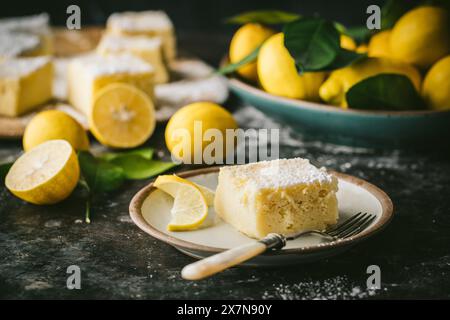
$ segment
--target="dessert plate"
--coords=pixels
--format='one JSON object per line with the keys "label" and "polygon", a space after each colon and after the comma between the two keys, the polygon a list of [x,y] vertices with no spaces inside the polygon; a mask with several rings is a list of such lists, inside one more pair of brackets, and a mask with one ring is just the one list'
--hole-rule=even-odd
{"label": "dessert plate", "polygon": [[[375,186],[365,181],[355,177],[335,172],[330,172],[338,178],[339,188],[337,195],[339,206],[339,218],[340,222],[359,212],[370,212],[378,217],[363,232],[353,237],[336,242],[323,242],[320,237],[311,235],[287,242],[286,246],[281,250],[267,252],[243,264],[255,266],[274,266],[296,264],[335,255],[349,248],[353,245],[373,235],[384,228],[392,218],[393,212],[393,206],[389,197],[381,190]],[[214,209],[210,208],[209,215],[202,228],[194,231],[178,232],[167,231],[166,227],[170,219],[170,212],[173,202],[172,198],[168,195],[149,184],[136,194],[130,203],[130,215],[135,224],[145,232],[154,237],[173,246],[180,251],[195,258],[203,258],[215,253],[247,243],[254,240],[239,232],[216,216]],[[217,185],[218,167],[209,168],[185,172],[178,175],[215,190]]]}

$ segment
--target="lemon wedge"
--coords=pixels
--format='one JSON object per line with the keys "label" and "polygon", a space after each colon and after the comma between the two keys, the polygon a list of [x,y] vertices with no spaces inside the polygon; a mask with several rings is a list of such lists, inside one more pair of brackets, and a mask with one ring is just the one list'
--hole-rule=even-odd
{"label": "lemon wedge", "polygon": [[121,83],[113,83],[101,89],[95,97],[89,117],[89,127],[94,136],[103,144],[110,147],[121,148],[132,148],[140,145],[146,141],[153,133],[156,124],[154,106],[147,94],[133,86]]}
{"label": "lemon wedge", "polygon": [[[208,202],[198,185],[188,180],[179,177],[175,175],[163,175],[158,177],[154,183],[155,187],[171,195],[174,199],[174,204],[171,210],[172,218],[167,227],[168,231],[184,231],[197,229],[203,223],[207,216],[208,212]],[[211,202],[211,190],[203,188],[203,190],[206,190]]]}
{"label": "lemon wedge", "polygon": [[61,201],[70,195],[78,183],[80,172],[78,160],[74,150],[69,142],[62,140],[50,140],[35,147],[21,156],[17,160],[10,169],[5,180],[6,187],[16,196],[21,199],[34,204],[53,204]]}

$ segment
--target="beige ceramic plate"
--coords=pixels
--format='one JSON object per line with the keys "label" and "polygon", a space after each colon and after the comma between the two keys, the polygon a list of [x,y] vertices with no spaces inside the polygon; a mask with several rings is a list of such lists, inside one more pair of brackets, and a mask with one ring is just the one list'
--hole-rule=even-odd
{"label": "beige ceramic plate", "polygon": [[[393,215],[393,206],[389,197],[381,190],[375,186],[363,180],[348,175],[332,172],[339,179],[339,191],[337,195],[339,204],[340,220],[344,220],[361,211],[376,214],[377,218],[373,222],[364,232],[343,241],[331,243],[325,243],[315,236],[308,236],[288,242],[284,249],[267,253],[249,261],[247,265],[283,265],[299,263],[334,255],[371,236],[387,225]],[[150,184],[135,195],[130,205],[130,216],[137,226],[150,235],[173,246],[184,253],[197,258],[202,258],[217,252],[247,243],[252,240],[239,232],[216,216],[213,209],[210,209],[209,216],[204,227],[198,230],[186,232],[172,232],[165,230],[170,218],[170,212],[173,202],[172,198],[163,192],[156,189]],[[218,167],[185,172],[178,175],[215,190],[217,184]]]}

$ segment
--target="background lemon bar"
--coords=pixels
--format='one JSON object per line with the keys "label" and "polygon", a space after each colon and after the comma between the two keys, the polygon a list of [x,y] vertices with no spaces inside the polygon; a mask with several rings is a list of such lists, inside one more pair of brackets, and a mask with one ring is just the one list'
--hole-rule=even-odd
{"label": "background lemon bar", "polygon": [[34,56],[39,54],[40,48],[40,41],[39,37],[35,35],[15,32],[4,32],[0,31],[0,60],[17,57]]}
{"label": "background lemon bar", "polygon": [[5,60],[0,65],[0,115],[13,116],[17,116],[29,111],[51,99],[52,95],[53,71],[52,63],[48,57],[36,57],[34,58],[18,58]]}
{"label": "background lemon bar", "polygon": [[70,103],[76,108],[88,115],[89,115],[93,100],[97,92],[102,88],[109,84],[118,82],[132,85],[142,90],[149,95],[153,99],[154,78],[154,71],[153,67],[141,59],[131,55],[123,54],[125,55],[113,55],[109,56],[93,55],[89,55],[77,58],[71,61],[68,68],[68,98]]}
{"label": "background lemon bar", "polygon": [[161,38],[157,37],[135,36],[126,36],[105,34],[102,38],[97,48],[97,53],[104,55],[129,53],[138,56],[153,66],[155,70],[154,82],[159,84],[168,82],[169,76],[163,61],[162,50],[162,43]]}
{"label": "background lemon bar", "polygon": [[161,37],[163,44],[164,55],[167,61],[172,61],[176,55],[176,43],[174,29],[172,22],[165,12],[161,11],[144,11],[140,12],[129,12],[115,13],[110,16],[107,21],[107,30],[113,34],[132,35],[141,35],[154,37],[155,36]]}
{"label": "background lemon bar", "polygon": [[45,13],[40,13],[42,14],[21,17],[17,17],[0,19],[0,32],[24,33],[37,36],[39,39],[39,44],[32,54],[35,55],[49,55],[53,54],[54,49],[52,33],[49,24],[49,16]]}
{"label": "background lemon bar", "polygon": [[327,226],[337,223],[338,211],[336,194],[338,187],[336,178],[326,172],[325,168],[319,169],[309,163],[307,159],[295,158],[267,161],[237,166],[229,166],[221,168],[215,198],[215,210],[220,217],[244,234],[254,238],[262,238],[269,233],[291,234],[302,230],[313,229],[324,230]]}

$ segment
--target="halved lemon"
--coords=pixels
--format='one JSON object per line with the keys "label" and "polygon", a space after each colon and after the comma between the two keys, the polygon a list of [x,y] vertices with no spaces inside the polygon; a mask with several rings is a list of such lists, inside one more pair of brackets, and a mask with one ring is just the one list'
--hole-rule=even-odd
{"label": "halved lemon", "polygon": [[78,183],[80,172],[78,160],[75,152],[70,143],[64,140],[50,140],[35,147],[21,156],[17,160],[10,169],[6,177],[5,182],[6,187],[17,197],[33,204],[51,204],[59,202],[63,200],[70,195]]}
{"label": "halved lemon", "polygon": [[104,145],[117,148],[130,148],[138,146],[144,143],[153,133],[156,124],[154,106],[147,94],[133,86],[121,83],[113,83],[101,89],[95,97],[89,118],[89,127],[94,136]]}
{"label": "halved lemon", "polygon": [[163,175],[158,177],[154,183],[155,187],[171,195],[174,199],[174,204],[171,210],[172,217],[167,227],[168,231],[181,231],[197,229],[203,222],[206,218],[208,213],[208,204],[206,199],[199,187],[194,183],[190,181],[174,175]]}

